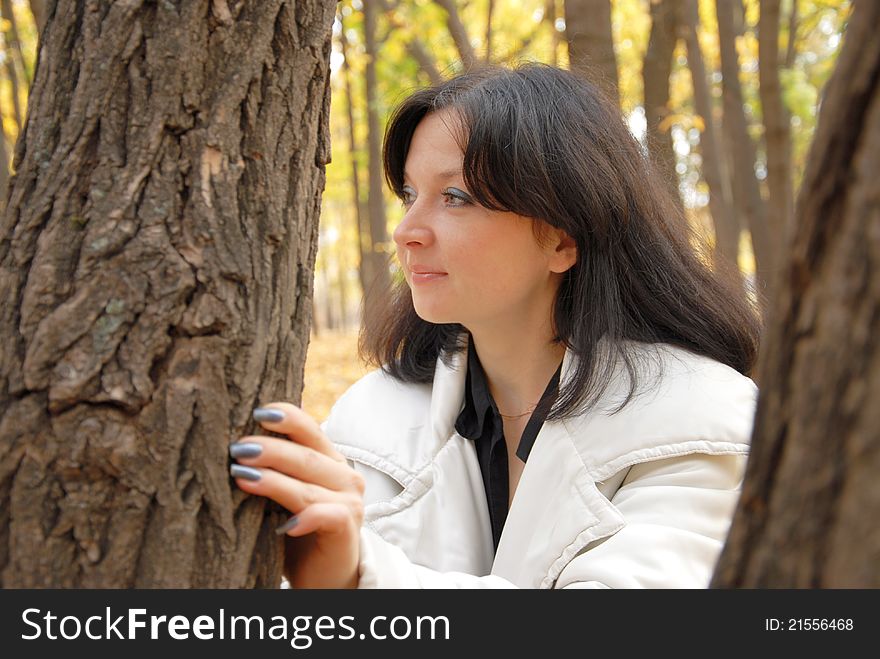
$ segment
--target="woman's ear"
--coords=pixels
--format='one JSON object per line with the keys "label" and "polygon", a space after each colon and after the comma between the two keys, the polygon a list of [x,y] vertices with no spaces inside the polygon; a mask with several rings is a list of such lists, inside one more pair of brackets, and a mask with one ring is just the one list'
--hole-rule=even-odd
{"label": "woman's ear", "polygon": [[577,246],[574,239],[561,229],[554,228],[553,233],[553,240],[550,246],[550,268],[552,272],[563,273],[573,267],[577,261]]}

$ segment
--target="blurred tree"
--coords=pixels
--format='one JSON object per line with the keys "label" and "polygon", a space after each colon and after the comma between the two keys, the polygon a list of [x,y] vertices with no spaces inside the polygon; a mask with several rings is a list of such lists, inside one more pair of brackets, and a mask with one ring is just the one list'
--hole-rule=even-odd
{"label": "blurred tree", "polygon": [[371,264],[371,242],[367,218],[369,213],[364,210],[361,199],[360,182],[360,175],[358,165],[358,160],[355,156],[358,150],[358,146],[355,131],[354,98],[350,55],[347,37],[345,33],[345,21],[340,11],[338,15],[340,23],[340,45],[343,58],[342,71],[346,101],[346,109],[348,118],[347,133],[349,152],[351,156],[352,207],[354,212],[356,239],[358,256],[358,273],[362,291],[366,291],[370,282],[369,275]]}
{"label": "blurred tree", "polygon": [[880,588],[880,539],[876,521],[880,515],[880,405],[880,345],[875,338],[880,334],[880,207],[877,181],[880,174],[880,39],[880,2],[856,2],[836,71],[828,86],[797,205],[795,231],[771,307],[760,367],[762,385],[750,457],[741,498],[712,583],[715,587]]}
{"label": "blurred tree", "polygon": [[[755,288],[759,296],[767,294],[767,281],[773,272],[772,245],[764,204],[755,172],[757,154],[755,145],[749,132],[744,107],[743,93],[739,77],[740,68],[736,45],[737,22],[742,23],[742,0],[716,0],[716,5],[722,78],[723,124],[727,149],[731,156],[730,165],[734,207],[742,225],[746,225],[751,235],[755,264]],[[740,12],[737,17],[735,9]]]}
{"label": "blurred tree", "polygon": [[688,64],[692,80],[694,105],[702,124],[699,144],[702,157],[702,174],[709,190],[709,204],[714,228],[716,265],[725,262],[731,266],[734,273],[739,273],[738,265],[740,228],[737,215],[733,212],[729,178],[721,153],[711,94],[699,39],[700,22],[698,0],[679,0],[680,18],[678,28],[686,45]]}
{"label": "blurred tree", "polygon": [[605,91],[609,98],[619,105],[617,62],[613,43],[610,0],[565,0],[566,37],[569,49],[569,62],[572,70],[580,70]]}
{"label": "blurred tree", "polygon": [[366,61],[366,104],[368,123],[368,205],[370,232],[370,257],[367,277],[370,282],[364,292],[364,313],[369,314],[372,310],[372,291],[387,291],[390,284],[390,277],[387,265],[389,256],[385,248],[388,243],[387,218],[385,210],[382,150],[382,132],[377,105],[377,85],[376,66],[379,53],[376,40],[377,20],[377,7],[375,2],[365,2],[363,7],[364,15],[364,37]]}
{"label": "blurred tree", "polygon": [[783,101],[779,71],[780,67],[779,52],[780,0],[762,0],[760,6],[760,19],[758,25],[759,63],[759,89],[761,101],[767,168],[768,207],[767,222],[773,261],[781,257],[781,251],[791,215],[792,195],[790,116]]}
{"label": "blurred tree", "polygon": [[42,32],[46,22],[46,4],[45,0],[29,0],[29,4],[36,23],[38,32]]}
{"label": "blurred tree", "polygon": [[669,193],[679,206],[683,208],[676,169],[676,160],[671,133],[670,78],[673,62],[673,57],[678,35],[678,5],[681,0],[657,0],[650,3],[651,27],[647,49],[644,56],[643,73],[644,101],[648,150],[670,192]]}
{"label": "blurred tree", "polygon": [[330,28],[336,3],[331,0],[248,0],[244,2],[170,3],[71,0],[55,3],[44,28],[26,128],[16,147],[16,169],[0,224],[0,454],[0,584],[5,587],[278,587],[284,546],[273,530],[282,517],[279,507],[237,490],[228,477],[228,442],[251,428],[251,409],[273,399],[299,400],[308,335],[319,207],[328,153]]}
{"label": "blurred tree", "polygon": [[465,70],[471,69],[478,60],[477,56],[470,41],[467,30],[464,25],[460,17],[457,9],[455,0],[435,0],[436,4],[443,8],[446,13],[447,19],[447,27],[458,51],[462,65]]}

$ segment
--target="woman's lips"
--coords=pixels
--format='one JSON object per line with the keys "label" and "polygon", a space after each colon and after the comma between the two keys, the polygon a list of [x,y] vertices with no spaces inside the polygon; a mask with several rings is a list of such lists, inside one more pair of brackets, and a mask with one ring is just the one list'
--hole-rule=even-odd
{"label": "woman's lips", "polygon": [[412,283],[417,284],[428,283],[436,281],[446,277],[448,273],[421,273],[411,272]]}

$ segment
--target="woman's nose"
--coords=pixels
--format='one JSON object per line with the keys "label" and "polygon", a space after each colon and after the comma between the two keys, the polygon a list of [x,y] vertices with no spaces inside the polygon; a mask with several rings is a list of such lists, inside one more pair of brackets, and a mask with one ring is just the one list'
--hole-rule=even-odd
{"label": "woman's nose", "polygon": [[393,239],[399,248],[418,245],[427,246],[433,242],[433,231],[424,223],[424,218],[410,208],[393,232]]}

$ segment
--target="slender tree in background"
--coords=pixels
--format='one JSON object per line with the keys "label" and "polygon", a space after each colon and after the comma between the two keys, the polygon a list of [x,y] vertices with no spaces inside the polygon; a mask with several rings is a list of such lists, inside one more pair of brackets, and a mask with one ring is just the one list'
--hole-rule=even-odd
{"label": "slender tree in background", "polygon": [[769,193],[767,219],[769,234],[771,241],[770,247],[774,261],[781,257],[780,251],[789,223],[792,201],[791,145],[790,116],[783,102],[779,71],[780,65],[779,54],[780,0],[761,0],[758,29],[759,67],[759,91],[761,100],[767,168],[767,188]]}
{"label": "slender tree in background", "polygon": [[46,22],[46,4],[45,0],[29,0],[29,5],[33,14],[38,32],[42,32]]}
{"label": "slender tree in background", "polygon": [[739,75],[740,69],[735,40],[737,33],[734,10],[735,3],[741,8],[741,0],[716,0],[722,80],[723,116],[723,127],[726,145],[730,155],[732,187],[734,207],[740,219],[739,224],[747,226],[751,236],[756,265],[755,286],[760,295],[766,295],[768,278],[773,274],[772,246],[765,207],[755,173],[756,147],[749,133]]}
{"label": "slender tree in background", "polygon": [[377,5],[373,2],[367,2],[363,4],[366,57],[366,70],[365,75],[368,133],[368,206],[371,244],[368,277],[370,283],[364,291],[364,314],[371,314],[373,305],[372,298],[373,293],[389,290],[390,278],[388,267],[388,255],[383,248],[388,242],[387,222],[383,192],[382,135],[377,105],[377,85],[376,64],[378,56],[378,45],[376,41]]}
{"label": "slender tree in background", "polygon": [[565,0],[566,39],[568,43],[570,68],[583,73],[604,90],[610,99],[619,104],[617,63],[614,48],[611,18],[611,0]]}
{"label": "slender tree in background", "polygon": [[686,46],[688,63],[691,74],[695,109],[703,124],[700,136],[700,150],[702,158],[702,175],[709,189],[709,206],[715,231],[715,259],[728,263],[733,273],[741,278],[738,266],[740,228],[737,215],[733,212],[729,179],[721,152],[710,89],[699,39],[699,15],[698,0],[679,0],[680,19],[678,28]]}
{"label": "slender tree in background", "polygon": [[435,0],[436,4],[443,8],[446,13],[447,19],[447,27],[458,51],[462,65],[465,71],[471,69],[478,60],[477,56],[470,41],[467,30],[460,17],[457,9],[455,0]]}
{"label": "slender tree in background", "polygon": [[328,129],[330,32],[336,3],[332,0],[260,0],[171,3],[68,0],[54,3],[43,34],[27,124],[16,147],[16,169],[0,224],[0,540],[0,584],[5,587],[278,587],[284,546],[272,530],[283,517],[279,509],[236,489],[228,475],[228,443],[249,429],[252,408],[273,399],[299,400],[308,337],[319,209],[329,151]]}
{"label": "slender tree in background", "polygon": [[880,2],[856,2],[835,73],[827,86],[796,209],[795,232],[769,313],[769,327],[762,350],[760,371],[762,385],[751,452],[741,498],[712,583],[719,587],[752,587],[823,588],[880,587],[880,482],[880,343],[880,238],[880,48]]}
{"label": "slender tree in background", "polygon": [[4,201],[6,197],[6,193],[9,176],[9,151],[7,148],[6,136],[2,126],[3,124],[3,115],[2,108],[0,108],[0,213],[2,213],[5,206]]}
{"label": "slender tree in background", "polygon": [[360,177],[358,157],[359,150],[355,133],[354,96],[351,65],[349,59],[349,46],[347,37],[345,33],[345,24],[343,14],[337,13],[342,27],[339,35],[341,50],[343,57],[342,72],[346,97],[347,127],[348,146],[351,163],[352,205],[354,213],[357,242],[359,278],[362,292],[367,290],[370,282],[369,275],[371,268],[371,240],[368,219],[368,211],[364,209],[361,194]]}
{"label": "slender tree in background", "polygon": [[673,56],[677,40],[678,6],[681,0],[657,0],[650,3],[651,25],[648,44],[643,62],[644,107],[647,129],[647,141],[649,152],[668,188],[669,193],[682,209],[683,205],[679,187],[679,178],[675,168],[676,161],[671,132],[671,122],[667,120],[671,113],[670,102],[670,75],[672,70]]}

